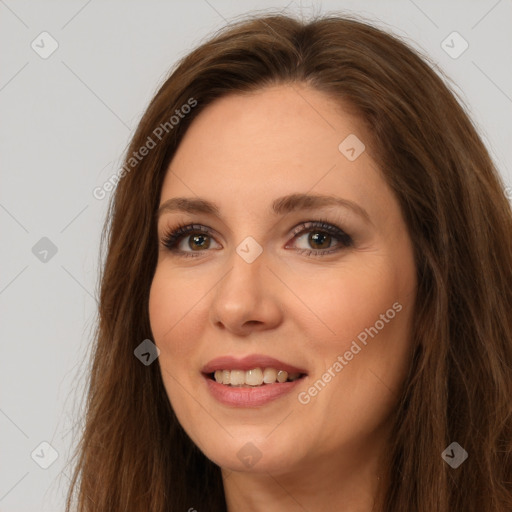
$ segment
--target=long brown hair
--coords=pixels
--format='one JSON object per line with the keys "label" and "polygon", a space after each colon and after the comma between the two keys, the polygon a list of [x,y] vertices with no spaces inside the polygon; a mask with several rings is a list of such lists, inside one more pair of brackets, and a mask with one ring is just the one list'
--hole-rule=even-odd
{"label": "long brown hair", "polygon": [[[68,496],[67,509],[83,512],[154,512],[195,510],[226,511],[220,468],[205,457],[187,436],[174,415],[163,385],[158,363],[145,366],[134,355],[134,350],[144,339],[153,339],[148,316],[149,291],[157,261],[158,244],[155,217],[165,171],[188,126],[206,105],[226,94],[248,92],[268,85],[304,83],[353,108],[372,136],[370,147],[401,207],[414,248],[418,282],[415,313],[411,336],[414,358],[397,406],[388,457],[390,481],[380,510],[388,512],[512,511],[512,212],[502,182],[472,122],[441,77],[423,58],[399,39],[356,19],[331,15],[304,22],[282,15],[265,15],[233,23],[182,59],[153,99],[140,122],[127,153],[103,231],[102,246],[108,244],[100,281],[99,313],[87,400],[85,429],[76,450],[76,466]],[[453,470],[440,455],[454,441],[463,447],[470,457],[459,467]],[[156,143],[143,158],[131,160],[150,139]],[[169,121],[177,109],[184,113],[176,124]],[[192,100],[198,102],[192,109],[180,110]]]}

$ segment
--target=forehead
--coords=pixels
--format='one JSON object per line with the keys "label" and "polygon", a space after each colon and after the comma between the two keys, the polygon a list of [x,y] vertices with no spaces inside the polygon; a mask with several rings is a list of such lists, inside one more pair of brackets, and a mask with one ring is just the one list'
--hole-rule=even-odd
{"label": "forehead", "polygon": [[271,87],[247,94],[233,94],[218,99],[204,109],[189,127],[171,162],[163,184],[161,202],[172,196],[195,195],[214,198],[217,203],[229,198],[230,204],[248,207],[264,201],[269,204],[273,198],[292,193],[306,193],[310,192],[339,195],[355,201],[362,201],[362,196],[383,187],[383,181],[377,166],[366,149],[353,162],[339,149],[344,140],[359,141],[369,149],[367,137],[358,118],[343,111],[338,102],[323,93],[301,85],[295,84]]}

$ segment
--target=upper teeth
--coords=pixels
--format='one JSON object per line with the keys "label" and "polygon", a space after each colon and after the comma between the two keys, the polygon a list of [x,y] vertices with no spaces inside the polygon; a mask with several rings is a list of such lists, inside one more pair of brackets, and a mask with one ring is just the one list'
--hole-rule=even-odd
{"label": "upper teeth", "polygon": [[293,381],[299,378],[301,374],[299,373],[289,373],[283,370],[277,370],[273,368],[266,368],[262,371],[261,367],[245,371],[241,370],[217,370],[214,374],[215,380],[219,383],[236,386],[241,386],[245,385],[254,386],[258,386],[264,383],[269,384],[275,383],[276,381],[282,383],[288,380]]}

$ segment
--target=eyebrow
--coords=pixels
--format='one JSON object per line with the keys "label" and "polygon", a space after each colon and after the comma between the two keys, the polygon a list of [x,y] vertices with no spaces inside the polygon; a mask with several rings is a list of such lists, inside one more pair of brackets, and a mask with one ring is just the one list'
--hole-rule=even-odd
{"label": "eyebrow", "polygon": [[[335,206],[347,208],[353,211],[371,224],[373,224],[366,210],[353,201],[334,196],[322,195],[301,194],[297,193],[281,197],[274,200],[271,208],[274,215],[283,215],[294,211],[319,209],[321,208]],[[200,213],[214,215],[221,218],[220,209],[215,203],[201,198],[175,197],[166,201],[161,205],[156,213],[158,219],[165,213],[178,212],[193,213]]]}

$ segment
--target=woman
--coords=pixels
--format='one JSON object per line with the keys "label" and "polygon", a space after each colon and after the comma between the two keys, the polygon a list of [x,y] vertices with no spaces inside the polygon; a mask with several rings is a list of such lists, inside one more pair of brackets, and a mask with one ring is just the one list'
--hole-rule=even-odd
{"label": "woman", "polygon": [[512,214],[499,176],[471,121],[444,83],[416,53],[394,37],[357,20],[331,16],[304,23],[285,16],[265,16],[233,24],[184,58],[150,103],[131,142],[107,220],[108,251],[101,279],[100,309],[84,434],[77,452],[77,465],[67,505],[70,511],[74,492],[78,511],[325,510],[427,512],[512,510]]}

